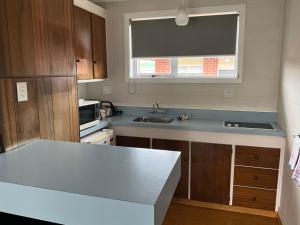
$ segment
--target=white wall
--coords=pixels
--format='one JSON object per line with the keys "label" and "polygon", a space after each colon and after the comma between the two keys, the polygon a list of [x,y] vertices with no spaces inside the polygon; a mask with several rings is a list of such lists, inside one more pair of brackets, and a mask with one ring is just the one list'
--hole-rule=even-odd
{"label": "white wall", "polygon": [[300,0],[286,0],[283,47],[282,62],[282,76],[280,84],[279,104],[278,108],[281,126],[286,128],[287,134],[287,147],[285,157],[285,161],[283,179],[282,202],[280,210],[280,215],[284,225],[300,225],[300,189],[291,179],[292,174],[288,167],[288,161],[290,156],[292,141],[292,135],[300,134],[300,28],[299,24],[300,18]]}
{"label": "white wall", "polygon": [[[195,7],[246,3],[246,20],[243,81],[242,84],[139,84],[129,86],[125,83],[124,56],[123,23],[123,14],[129,12],[151,11],[156,10],[173,9],[178,7],[179,1],[173,0],[158,0],[144,1],[140,0],[138,1],[107,3],[103,5],[107,9],[108,61],[109,81],[102,83],[88,84],[88,97],[93,98],[100,98],[110,100],[119,105],[128,105],[151,106],[153,101],[158,101],[162,106],[221,109],[268,111],[276,111],[281,48],[283,0],[189,0],[189,7]],[[224,98],[224,87],[234,87],[234,98]],[[102,96],[102,85],[112,85],[112,95]],[[135,92],[131,95],[129,92]]]}

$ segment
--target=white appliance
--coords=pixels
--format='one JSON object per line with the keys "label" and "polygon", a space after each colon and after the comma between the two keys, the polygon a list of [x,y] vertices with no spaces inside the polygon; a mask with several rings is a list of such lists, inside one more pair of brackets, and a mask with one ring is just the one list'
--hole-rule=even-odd
{"label": "white appliance", "polygon": [[108,145],[112,145],[113,143],[113,130],[111,129],[103,129],[102,131],[98,131],[82,138],[81,139],[81,143],[94,144]]}
{"label": "white appliance", "polygon": [[98,124],[99,123],[100,115],[100,102],[95,100],[88,100],[80,99],[79,102],[79,112],[80,126],[80,130],[83,130],[89,128]]}

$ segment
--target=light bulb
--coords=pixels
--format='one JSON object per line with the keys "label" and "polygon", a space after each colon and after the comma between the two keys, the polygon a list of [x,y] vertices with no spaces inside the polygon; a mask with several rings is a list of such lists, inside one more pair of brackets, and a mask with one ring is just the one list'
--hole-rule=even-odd
{"label": "light bulb", "polygon": [[175,20],[177,25],[180,26],[186,26],[188,24],[189,20],[187,9],[186,9],[182,4],[177,12],[177,14]]}

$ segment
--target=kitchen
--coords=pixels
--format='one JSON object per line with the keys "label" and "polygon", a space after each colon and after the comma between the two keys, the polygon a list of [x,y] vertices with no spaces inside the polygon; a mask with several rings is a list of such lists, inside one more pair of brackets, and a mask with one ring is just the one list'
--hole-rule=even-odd
{"label": "kitchen", "polygon": [[298,171],[299,135],[299,56],[297,36],[300,32],[296,22],[299,18],[300,4],[295,0],[216,0],[158,1],[130,0],[119,1],[53,0],[0,0],[0,122],[0,144],[1,148],[0,163],[0,215],[14,224],[42,224],[46,221],[61,224],[107,224],[111,225],[154,224],[273,224],[300,225],[298,212],[300,195]]}

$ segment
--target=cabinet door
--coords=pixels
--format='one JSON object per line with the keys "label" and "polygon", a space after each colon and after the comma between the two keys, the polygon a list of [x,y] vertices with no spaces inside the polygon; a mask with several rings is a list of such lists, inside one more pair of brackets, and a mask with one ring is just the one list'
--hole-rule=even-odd
{"label": "cabinet door", "polygon": [[16,127],[15,96],[12,79],[0,79],[0,142],[1,152],[7,151],[13,148],[17,147],[17,131]]}
{"label": "cabinet door", "polygon": [[74,8],[75,37],[75,51],[77,70],[77,75],[78,79],[93,79],[93,69],[92,46],[92,31],[91,14],[88,12],[76,6]]}
{"label": "cabinet door", "polygon": [[93,48],[93,52],[94,78],[96,79],[100,79],[107,78],[107,64],[106,43],[106,26],[105,19],[101,17],[97,16],[93,14],[92,17],[92,32]]}
{"label": "cabinet door", "polygon": [[7,16],[8,32],[9,36],[10,50],[12,69],[12,75],[17,76],[35,76],[36,73],[35,68],[34,41],[33,28],[31,8],[31,0],[6,0]]}
{"label": "cabinet door", "polygon": [[79,122],[79,115],[78,100],[77,85],[77,81],[76,77],[70,77],[68,78],[69,92],[70,112],[70,140],[68,140],[74,142],[78,142],[80,141]]}
{"label": "cabinet door", "polygon": [[7,77],[11,76],[11,66],[9,50],[8,33],[7,27],[6,10],[6,4],[5,0],[0,0],[0,63],[0,78],[3,77]]}
{"label": "cabinet door", "polygon": [[17,131],[18,145],[22,145],[24,144],[40,138],[39,117],[38,109],[37,92],[37,83],[35,78],[26,78],[22,79],[21,78],[17,79],[14,79],[14,84],[16,88],[18,82],[26,82],[27,84],[28,100],[26,101],[16,102],[17,127]]}
{"label": "cabinet door", "polygon": [[176,191],[174,195],[175,197],[184,198],[188,199],[188,186],[189,166],[189,142],[187,141],[173,140],[157,139],[153,139],[152,142],[152,148],[155,149],[178,151],[182,152],[181,153],[181,178],[178,184]]}
{"label": "cabinet door", "polygon": [[48,32],[47,9],[47,0],[31,0],[32,16],[33,26],[34,44],[35,48],[34,48],[36,75],[39,76],[46,76],[51,74],[50,69],[50,61],[49,47]]}
{"label": "cabinet door", "polygon": [[225,204],[229,204],[230,196],[230,186],[231,166],[231,162],[232,146],[228,145],[201,143],[192,142],[191,148],[191,199],[196,200],[217,203]]}
{"label": "cabinet door", "polygon": [[73,17],[72,9],[73,11],[73,0],[46,0],[47,4],[48,27],[49,41],[50,59],[51,75],[56,76],[75,76],[75,68],[74,45]]}
{"label": "cabinet door", "polygon": [[146,148],[150,148],[150,138],[137,137],[121,136],[117,135],[116,138],[116,145],[118,146],[129,147]]}
{"label": "cabinet door", "polygon": [[70,114],[69,108],[70,110],[69,97],[68,93],[69,89],[68,84],[68,79],[69,78],[65,77],[60,78],[56,77],[57,78],[51,78],[52,82],[52,89],[53,105],[54,127],[55,136],[55,140],[66,141],[70,140],[70,120],[69,116]]}
{"label": "cabinet door", "polygon": [[54,121],[53,116],[52,95],[52,91],[51,78],[38,78],[37,81],[37,88],[38,98],[39,112],[40,132],[41,138],[43,139],[54,140]]}

